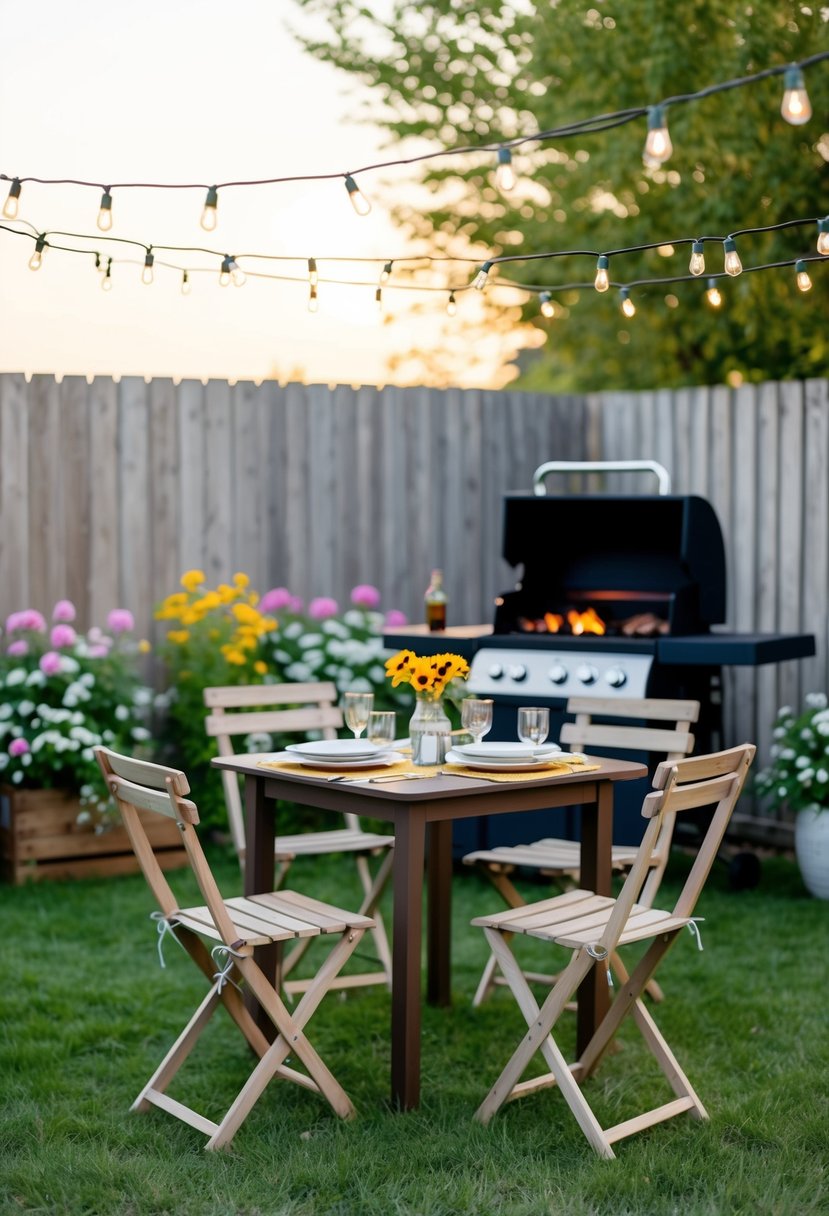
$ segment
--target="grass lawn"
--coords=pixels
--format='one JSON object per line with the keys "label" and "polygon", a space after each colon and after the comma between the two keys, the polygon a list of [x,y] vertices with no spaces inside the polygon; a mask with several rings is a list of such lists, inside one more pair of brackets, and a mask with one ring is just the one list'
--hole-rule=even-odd
{"label": "grass lawn", "polygon": [[[158,1111],[133,1115],[129,1106],[204,991],[203,979],[175,943],[166,939],[166,969],[159,969],[151,899],[142,877],[0,888],[0,1212],[106,1214],[377,1216],[666,1214],[803,1216],[829,1212],[829,1054],[826,948],[829,937],[829,905],[809,898],[791,861],[770,859],[757,890],[732,892],[724,868],[716,868],[699,904],[704,952],[684,934],[658,974],[667,998],[655,1014],[709,1112],[710,1123],[680,1117],[619,1144],[615,1162],[596,1158],[555,1089],[509,1105],[484,1129],[471,1116],[525,1029],[508,991],[502,989],[479,1011],[469,1005],[487,951],[482,933],[469,927],[471,916],[500,906],[498,895],[474,874],[457,874],[453,889],[453,1009],[424,1009],[422,1107],[404,1116],[389,1112],[389,996],[379,988],[329,996],[309,1026],[309,1035],[359,1108],[357,1120],[343,1124],[317,1096],[291,1085],[271,1084],[226,1152],[206,1154],[202,1135]],[[251,1059],[241,1037],[220,1014],[172,1088],[213,1116],[244,1081]],[[599,1118],[607,1125],[672,1096],[628,1025],[621,1050],[607,1059],[588,1087]],[[351,863],[329,860],[295,868],[292,884],[339,903],[359,904]],[[215,852],[211,856],[226,896],[242,888],[235,862]],[[662,891],[674,895],[689,862],[676,854]],[[195,889],[186,873],[184,901],[195,901]],[[534,942],[536,965],[544,965],[546,949]],[[539,899],[544,889],[528,884],[526,892]]]}

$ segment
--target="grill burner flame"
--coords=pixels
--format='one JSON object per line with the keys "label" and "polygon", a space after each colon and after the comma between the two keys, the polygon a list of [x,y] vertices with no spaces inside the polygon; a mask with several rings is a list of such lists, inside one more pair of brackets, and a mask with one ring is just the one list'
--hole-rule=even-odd
{"label": "grill burner flame", "polygon": [[571,636],[592,635],[617,635],[645,637],[668,634],[669,626],[667,620],[653,613],[638,613],[622,621],[605,622],[592,606],[588,606],[583,612],[571,608],[564,613],[545,612],[541,618],[519,617],[517,623],[519,631],[525,633],[559,634]]}

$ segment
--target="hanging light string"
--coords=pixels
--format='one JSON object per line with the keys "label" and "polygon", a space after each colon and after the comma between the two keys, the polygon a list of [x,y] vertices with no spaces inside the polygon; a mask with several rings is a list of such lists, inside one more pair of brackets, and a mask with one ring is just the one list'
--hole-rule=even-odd
{"label": "hanging light string", "polygon": [[[15,218],[23,183],[30,182],[46,185],[74,185],[102,190],[99,226],[112,224],[112,191],[126,189],[207,190],[202,216],[202,226],[209,230],[215,228],[219,191],[225,189],[341,179],[356,210],[361,214],[367,214],[371,203],[362,195],[357,180],[360,174],[431,161],[439,158],[496,152],[502,170],[512,158],[501,153],[531,143],[543,143],[579,135],[603,132],[647,116],[650,122],[657,110],[663,117],[665,109],[700,100],[715,94],[747,86],[775,76],[784,75],[785,81],[783,115],[797,126],[811,115],[803,79],[803,70],[829,58],[829,51],[822,51],[794,63],[771,66],[755,73],[713,84],[695,92],[680,94],[663,99],[656,105],[641,105],[578,120],[556,127],[482,144],[443,148],[420,154],[371,163],[346,171],[283,175],[269,178],[206,183],[137,182],[133,181],[106,183],[70,178],[56,179],[0,173],[0,180],[12,182],[7,205],[12,204],[13,216],[4,208],[5,218]],[[787,98],[796,94],[800,108],[796,115],[787,108]],[[668,159],[663,154],[656,159]]]}

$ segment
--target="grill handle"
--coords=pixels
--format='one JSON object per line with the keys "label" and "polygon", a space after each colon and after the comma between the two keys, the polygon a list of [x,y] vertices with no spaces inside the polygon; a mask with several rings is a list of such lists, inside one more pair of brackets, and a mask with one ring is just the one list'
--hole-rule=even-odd
{"label": "grill handle", "polygon": [[539,466],[533,474],[533,491],[536,496],[544,496],[546,492],[545,480],[550,473],[596,472],[651,472],[657,477],[659,485],[658,492],[661,496],[670,494],[671,488],[670,475],[664,466],[655,461],[645,460],[632,460],[628,461],[552,461]]}

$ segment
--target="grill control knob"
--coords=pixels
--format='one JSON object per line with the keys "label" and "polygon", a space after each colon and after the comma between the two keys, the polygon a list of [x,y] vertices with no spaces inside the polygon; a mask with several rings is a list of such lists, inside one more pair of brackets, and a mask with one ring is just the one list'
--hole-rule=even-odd
{"label": "grill control knob", "polygon": [[582,664],[576,670],[575,674],[577,679],[582,683],[586,685],[594,684],[598,678],[598,671],[595,666],[588,664]]}
{"label": "grill control knob", "polygon": [[498,680],[502,678],[504,673],[502,665],[499,663],[493,663],[488,670],[488,677],[494,680]]}
{"label": "grill control knob", "polygon": [[608,669],[605,675],[606,681],[611,687],[618,688],[622,687],[627,681],[627,677],[625,672],[621,667],[615,666]]}
{"label": "grill control knob", "polygon": [[509,667],[508,674],[511,679],[516,682],[520,682],[526,680],[528,673],[526,666],[522,664],[514,664]]}
{"label": "grill control knob", "polygon": [[548,676],[551,682],[555,684],[560,685],[566,682],[568,677],[568,669],[561,663],[555,663],[549,668]]}

